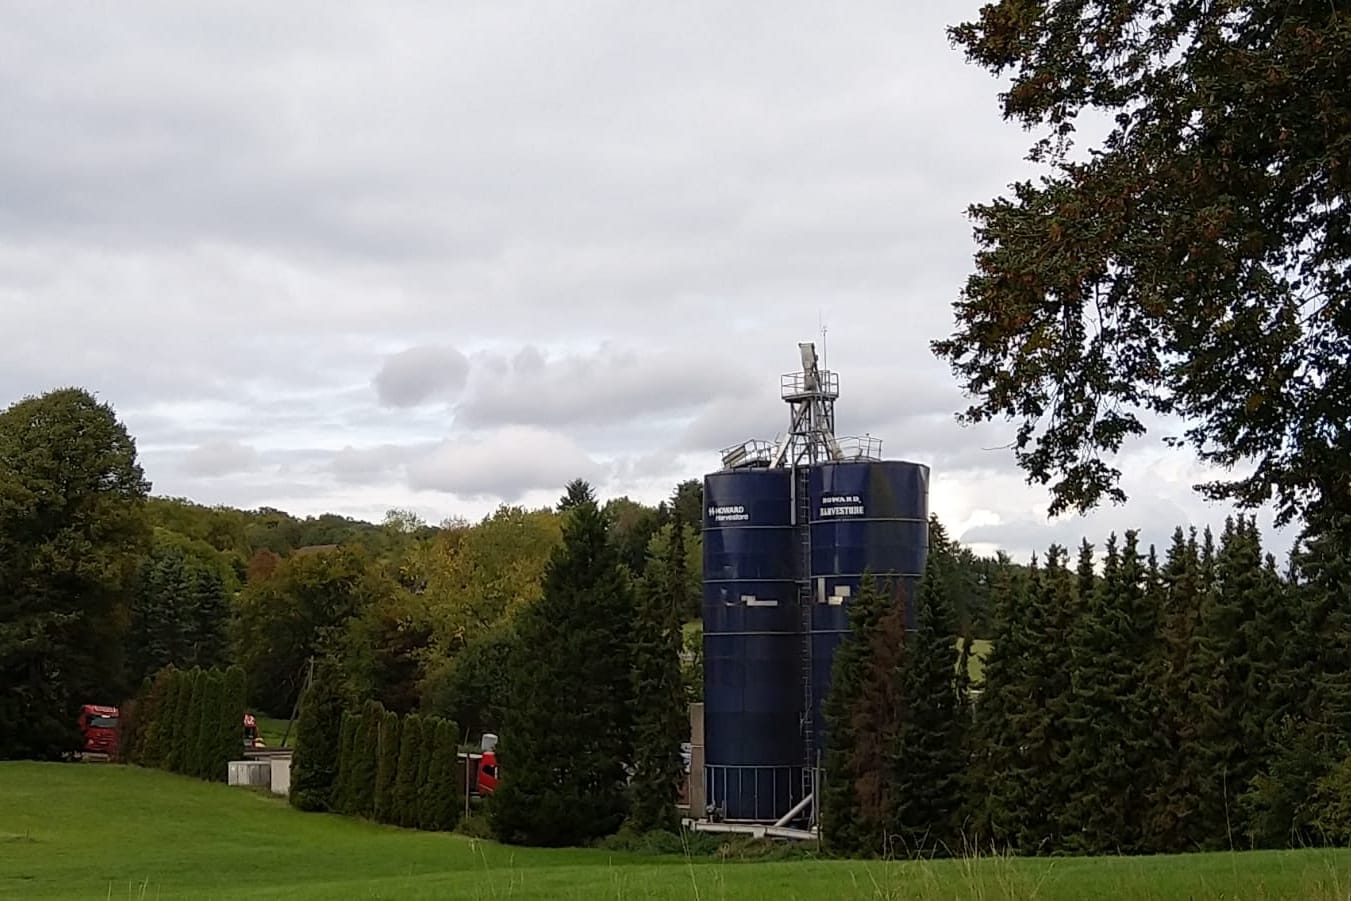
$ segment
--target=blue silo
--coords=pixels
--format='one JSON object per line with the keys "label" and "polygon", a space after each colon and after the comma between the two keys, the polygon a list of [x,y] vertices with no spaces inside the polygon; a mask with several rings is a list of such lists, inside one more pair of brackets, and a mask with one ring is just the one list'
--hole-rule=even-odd
{"label": "blue silo", "polygon": [[835,650],[848,630],[848,604],[858,595],[864,573],[871,572],[883,588],[890,582],[907,604],[907,628],[913,628],[913,602],[928,550],[928,466],[904,461],[859,461],[821,464],[809,468],[811,588],[810,649],[813,749],[823,751],[825,732],[820,706],[829,688]]}
{"label": "blue silo", "polygon": [[792,521],[792,472],[784,467],[724,471],[706,476],[704,484],[703,582],[705,793],[709,803],[718,808],[725,820],[775,820],[801,796],[803,755],[802,751],[801,614],[796,557],[799,537]]}

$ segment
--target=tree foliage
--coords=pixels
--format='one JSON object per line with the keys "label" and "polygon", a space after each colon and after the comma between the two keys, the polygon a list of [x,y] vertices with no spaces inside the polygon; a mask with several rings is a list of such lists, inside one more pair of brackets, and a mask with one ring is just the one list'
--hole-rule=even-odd
{"label": "tree foliage", "polygon": [[144,504],[149,487],[137,460],[134,442],[110,407],[79,389],[65,389],[17,402],[0,414],[0,687],[0,721],[14,725],[0,732],[0,757],[53,758],[78,747],[77,714],[82,703],[118,703],[128,686],[123,669],[123,644],[136,568],[149,540]]}
{"label": "tree foliage", "polygon": [[[950,32],[972,63],[1012,80],[1001,98],[1005,117],[1042,132],[1029,158],[1045,168],[1043,178],[1015,183],[1011,196],[971,207],[980,252],[956,309],[956,332],[933,346],[976,400],[963,415],[968,422],[1010,417],[1019,423],[1013,447],[1030,479],[1052,485],[1052,511],[1089,508],[1104,498],[1124,498],[1110,455],[1145,431],[1151,414],[1177,414],[1189,424],[1183,438],[1206,461],[1224,467],[1251,463],[1249,474],[1205,486],[1208,494],[1255,505],[1274,495],[1287,518],[1321,497],[1347,502],[1346,423],[1351,417],[1351,209],[1347,160],[1351,158],[1351,96],[1345,89],[1351,49],[1351,21],[1337,4],[1116,0],[1051,4],[998,0]],[[1084,118],[1107,133],[1087,154],[1073,154],[1076,127]]]}
{"label": "tree foliage", "polygon": [[624,764],[631,760],[629,629],[632,611],[629,586],[615,550],[608,540],[608,522],[593,501],[582,500],[570,509],[564,525],[564,543],[552,554],[543,579],[543,597],[516,619],[519,641],[511,670],[511,697],[499,756],[505,776],[491,810],[494,831],[503,841],[547,845],[582,843],[614,831],[626,815]]}
{"label": "tree foliage", "polygon": [[690,737],[681,662],[683,609],[686,605],[688,584],[683,525],[669,529],[671,539],[655,551],[665,551],[664,556],[648,560],[638,589],[632,627],[634,737],[631,824],[640,831],[661,830],[675,831],[678,825],[675,805],[683,772],[680,745]]}
{"label": "tree foliage", "polygon": [[313,675],[301,701],[291,768],[290,803],[301,810],[322,811],[332,809],[341,745],[344,702],[337,686],[339,680],[331,664],[321,661],[316,664]]}

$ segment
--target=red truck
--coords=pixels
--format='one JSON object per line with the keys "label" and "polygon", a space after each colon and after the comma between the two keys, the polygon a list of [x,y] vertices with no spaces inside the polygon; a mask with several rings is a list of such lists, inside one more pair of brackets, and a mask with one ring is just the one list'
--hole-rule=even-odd
{"label": "red truck", "polygon": [[82,706],[78,721],[82,737],[81,753],[93,753],[106,755],[110,758],[116,757],[120,732],[120,715],[118,707],[86,704]]}
{"label": "red truck", "polygon": [[[120,712],[118,707],[86,704],[82,706],[78,722],[82,737],[82,753],[104,754],[115,759],[120,735]],[[248,748],[266,748],[265,742],[259,734],[255,718],[252,714],[245,713],[243,717],[243,747]]]}

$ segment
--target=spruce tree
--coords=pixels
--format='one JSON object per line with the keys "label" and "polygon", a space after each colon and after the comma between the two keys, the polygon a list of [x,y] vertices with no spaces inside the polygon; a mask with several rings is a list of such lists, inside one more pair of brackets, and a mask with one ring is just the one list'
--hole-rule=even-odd
{"label": "spruce tree", "polygon": [[[678,824],[675,807],[683,770],[679,744],[689,738],[689,725],[681,667],[682,632],[680,614],[686,589],[685,551],[682,526],[666,526],[671,536],[661,557],[650,553],[638,591],[632,631],[633,651],[634,742],[635,746],[630,823],[639,831],[659,830],[676,831]],[[655,538],[650,546],[659,544]]]}
{"label": "spruce tree", "polygon": [[1070,693],[1070,668],[1064,655],[1075,610],[1076,575],[1067,568],[1064,548],[1053,544],[1042,567],[1034,560],[1024,576],[1013,581],[1013,590],[999,600],[998,625],[986,671],[986,690],[977,706],[977,729],[983,745],[973,764],[973,778],[985,799],[975,820],[982,840],[1028,853],[1045,853],[1058,847],[1060,812],[1071,776],[1063,765],[1068,752],[1066,709]]}
{"label": "spruce tree", "polygon": [[564,521],[562,545],[553,551],[542,579],[542,599],[521,612],[509,688],[511,699],[499,755],[504,777],[491,808],[493,830],[503,841],[539,845],[581,844],[615,831],[626,816],[625,767],[632,759],[630,629],[633,613],[627,578],[609,538],[607,520],[593,500],[584,499],[572,507]]}
{"label": "spruce tree", "polygon": [[397,823],[394,798],[401,744],[401,718],[392,711],[384,711],[380,722],[378,742],[378,760],[373,801],[373,817],[378,823]]}
{"label": "spruce tree", "polygon": [[[848,607],[849,630],[835,650],[830,687],[822,706],[826,732],[820,815],[822,844],[835,854],[851,855],[879,851],[884,843],[885,821],[879,816],[881,783],[880,776],[885,767],[876,760],[866,760],[866,748],[875,747],[879,736],[862,737],[856,717],[864,705],[871,643],[886,609],[885,595],[870,572],[864,574],[858,595]],[[874,807],[872,817],[866,808]]]}
{"label": "spruce tree", "polygon": [[[1063,649],[1067,648],[1076,612],[1076,575],[1068,569],[1065,548],[1053,544],[1048,550],[1045,563],[1028,598],[1027,624],[1031,641],[1024,644],[1020,683],[1023,691],[1011,714],[1014,731],[1024,736],[1014,776],[1025,796],[1024,814],[1018,829],[1018,845],[1028,853],[1045,853],[1060,846],[1059,812],[1066,796],[1070,775],[1064,764],[1069,751],[1066,715],[1071,693],[1071,667],[1066,665]],[[1061,657],[1046,652],[1051,648],[1062,648]]]}
{"label": "spruce tree", "polygon": [[351,814],[368,818],[373,817],[379,758],[380,731],[384,717],[384,708],[379,702],[370,700],[363,706],[357,738],[358,749],[351,775],[352,791]]}
{"label": "spruce tree", "polygon": [[301,810],[322,811],[331,809],[341,740],[341,724],[343,712],[343,699],[337,689],[337,671],[325,660],[314,667],[313,676],[301,700],[291,770],[290,803]]}
{"label": "spruce tree", "polygon": [[1216,850],[1231,847],[1241,840],[1243,829],[1236,801],[1246,790],[1261,760],[1260,737],[1263,725],[1245,708],[1251,699],[1247,687],[1253,669],[1246,640],[1255,611],[1256,593],[1261,590],[1260,552],[1243,523],[1227,520],[1213,564],[1214,580],[1204,599],[1195,638],[1198,679],[1195,714],[1198,722],[1198,736],[1193,748],[1200,778],[1196,835],[1202,848]]}
{"label": "spruce tree", "polygon": [[1103,578],[1088,600],[1079,607],[1069,645],[1072,674],[1072,692],[1065,710],[1070,739],[1065,767],[1071,778],[1061,814],[1061,840],[1068,849],[1086,853],[1128,852],[1144,847],[1149,816],[1148,788],[1156,781],[1151,777],[1162,749],[1157,740],[1155,681],[1151,668],[1157,654],[1158,618],[1150,606],[1158,597],[1148,591],[1148,581],[1134,531],[1130,531],[1119,555],[1114,535],[1109,539]]}
{"label": "spruce tree", "polygon": [[1005,565],[998,568],[993,593],[993,642],[985,664],[982,692],[973,709],[973,752],[967,793],[975,843],[979,847],[1013,848],[1016,844],[1019,810],[1026,794],[1018,777],[1022,736],[1014,731],[1013,714],[1024,701],[1022,691],[1023,662],[1029,654],[1036,653],[1039,637],[1030,633],[1026,621],[1030,609],[1028,599],[1039,574],[1036,557],[1024,573]]}
{"label": "spruce tree", "polygon": [[891,840],[907,853],[960,853],[961,818],[964,807],[963,777],[967,767],[965,726],[958,684],[958,656],[956,614],[952,598],[952,552],[942,528],[935,520],[931,526],[930,552],[917,596],[916,629],[905,637],[905,652],[900,667],[900,696],[903,713],[899,723],[890,762],[894,810],[890,826]]}
{"label": "spruce tree", "polygon": [[1195,638],[1204,591],[1202,581],[1200,549],[1194,527],[1187,536],[1180,527],[1175,530],[1161,574],[1162,612],[1161,632],[1163,663],[1156,675],[1161,710],[1159,736],[1158,780],[1150,790],[1149,849],[1158,852],[1180,852],[1194,848],[1202,837],[1196,832],[1202,785],[1195,748],[1197,737],[1196,701],[1200,674],[1195,654]]}

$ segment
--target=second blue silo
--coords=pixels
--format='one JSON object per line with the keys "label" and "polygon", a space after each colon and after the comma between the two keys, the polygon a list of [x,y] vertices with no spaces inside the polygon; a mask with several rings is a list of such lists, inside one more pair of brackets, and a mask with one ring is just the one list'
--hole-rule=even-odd
{"label": "second blue silo", "polygon": [[904,461],[858,461],[811,466],[808,479],[811,502],[810,528],[811,590],[813,603],[808,640],[810,645],[813,751],[823,752],[827,730],[820,711],[830,685],[835,650],[849,629],[848,612],[850,601],[858,596],[864,573],[871,573],[883,588],[889,582],[906,604],[906,628],[914,628],[913,603],[928,551],[928,466]]}

